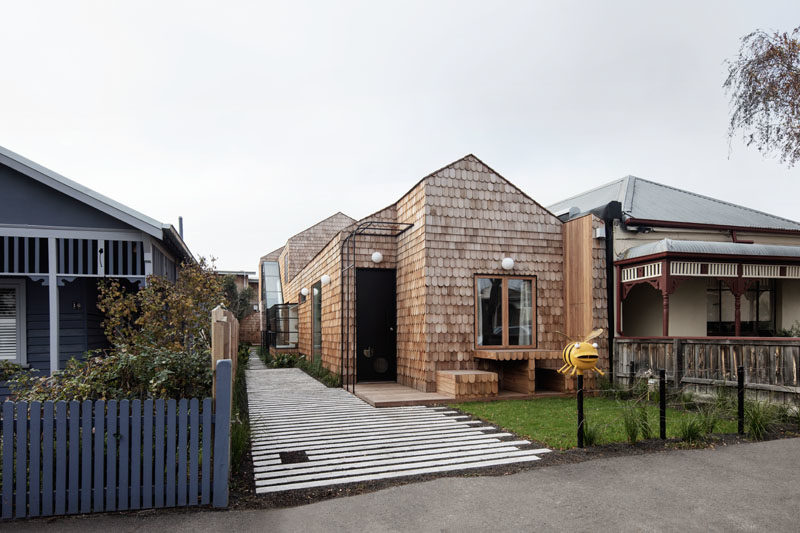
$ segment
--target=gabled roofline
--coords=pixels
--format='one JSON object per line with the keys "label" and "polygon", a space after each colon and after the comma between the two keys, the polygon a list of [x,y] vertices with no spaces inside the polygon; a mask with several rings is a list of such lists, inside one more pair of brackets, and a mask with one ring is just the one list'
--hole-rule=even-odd
{"label": "gabled roofline", "polygon": [[184,259],[194,262],[196,260],[177,230],[170,224],[164,224],[125,205],[101,194],[68,178],[30,160],[0,145],[0,163],[19,172],[28,177],[117,219],[157,239],[172,244],[177,252],[182,255]]}
{"label": "gabled roofline", "polygon": [[[0,163],[5,165],[43,184],[92,207],[156,238],[163,239],[165,230],[168,226],[135,210],[105,196],[36,163],[0,145]],[[184,243],[183,247],[188,251]]]}
{"label": "gabled roofline", "polygon": [[[259,264],[260,264],[266,261],[268,257],[274,255],[272,254],[276,254],[276,258],[279,257],[285,247],[285,245],[283,245],[259,258]],[[277,261],[277,259],[274,260]]]}
{"label": "gabled roofline", "polygon": [[[432,177],[436,174],[454,165],[471,157],[484,166],[491,172],[510,185],[519,193],[524,197],[554,217],[558,222],[563,223],[554,213],[533,199],[513,183],[492,168],[475,155],[470,153],[428,174],[419,180],[393,203],[383,208],[378,210],[367,216],[355,221],[346,228],[337,231],[325,245],[304,265],[299,269],[295,277],[298,275],[310,264],[338,237],[348,229],[362,222],[366,222],[371,218],[384,211],[391,208],[396,208],[400,201],[411,193],[415,189],[427,179]],[[295,278],[293,277],[290,282]]]}
{"label": "gabled roofline", "polygon": [[337,212],[323,219],[312,225],[293,235],[287,239],[287,243],[293,239],[313,229],[323,223],[338,215],[341,215],[351,220],[351,224],[358,221],[340,211]]}
{"label": "gabled roofline", "polygon": [[[635,178],[635,176],[628,175],[622,178],[615,179],[595,187],[579,193],[554,203],[550,207],[551,209],[556,206],[561,204],[565,204],[570,201],[608,187],[615,184],[620,184],[626,180],[630,180],[630,178]],[[617,199],[621,204],[624,199],[625,194],[623,193],[621,199],[619,194],[617,195]],[[571,206],[570,205],[564,213],[567,213]],[[628,185],[626,185],[624,190],[626,190]],[[623,188],[621,186],[619,190],[623,190]]]}

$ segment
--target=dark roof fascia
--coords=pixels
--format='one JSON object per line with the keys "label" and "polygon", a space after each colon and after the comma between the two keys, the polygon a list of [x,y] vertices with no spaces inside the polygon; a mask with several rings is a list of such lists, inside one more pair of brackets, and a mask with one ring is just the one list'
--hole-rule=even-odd
{"label": "dark roof fascia", "polygon": [[710,229],[714,230],[777,234],[800,235],[800,230],[796,230],[777,228],[764,228],[741,226],[734,226],[710,224],[683,222],[643,219],[635,218],[631,217],[624,220],[625,226],[644,226],[706,230]]}
{"label": "dark roof fascia", "polygon": [[788,258],[784,256],[758,256],[746,255],[724,254],[703,254],[683,252],[664,251],[654,254],[638,257],[613,261],[615,266],[621,266],[641,263],[668,258],[675,258],[701,260],[726,260],[745,261],[752,264],[759,264],[769,262],[780,262],[793,264],[800,263],[800,258]]}
{"label": "dark roof fascia", "polygon": [[179,256],[185,261],[189,262],[196,263],[196,259],[193,255],[175,227],[169,224],[164,224],[162,230],[163,237],[160,239],[171,248]]}

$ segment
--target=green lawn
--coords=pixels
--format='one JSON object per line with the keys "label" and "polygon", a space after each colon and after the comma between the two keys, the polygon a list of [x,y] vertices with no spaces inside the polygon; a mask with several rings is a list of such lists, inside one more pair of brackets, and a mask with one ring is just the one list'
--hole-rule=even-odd
{"label": "green lawn", "polygon": [[[537,399],[458,403],[451,406],[527,438],[541,442],[552,448],[565,449],[577,446],[577,407],[575,398],[539,398]],[[600,427],[599,444],[626,442],[627,438],[623,426],[623,413],[625,402],[618,400],[600,397],[592,397],[584,399],[584,409],[587,425]],[[667,437],[678,437],[679,419],[694,414],[667,408]],[[647,410],[654,437],[658,437],[659,427],[659,413],[657,405],[648,405]],[[716,433],[735,433],[737,429],[736,420],[721,420],[715,429]]]}

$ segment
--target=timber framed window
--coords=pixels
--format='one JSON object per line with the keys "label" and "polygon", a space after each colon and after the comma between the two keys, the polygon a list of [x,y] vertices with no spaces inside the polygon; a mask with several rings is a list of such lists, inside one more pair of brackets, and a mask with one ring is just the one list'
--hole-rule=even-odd
{"label": "timber framed window", "polygon": [[0,360],[5,360],[20,364],[27,364],[26,341],[25,280],[17,280],[0,280]]}
{"label": "timber framed window", "polygon": [[475,344],[477,348],[533,348],[537,345],[536,324],[537,320],[536,299],[536,276],[512,276],[478,275],[475,278]]}

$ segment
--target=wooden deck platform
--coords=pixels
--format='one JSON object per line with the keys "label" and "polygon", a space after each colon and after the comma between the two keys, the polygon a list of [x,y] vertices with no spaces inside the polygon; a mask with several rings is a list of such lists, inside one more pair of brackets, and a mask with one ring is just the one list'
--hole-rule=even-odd
{"label": "wooden deck platform", "polygon": [[392,407],[425,405],[429,406],[442,405],[456,401],[454,397],[436,393],[427,393],[393,382],[375,382],[373,383],[358,383],[355,388],[355,395],[362,400],[375,407]]}
{"label": "wooden deck platform", "polygon": [[[458,402],[454,397],[437,393],[427,393],[393,382],[374,382],[370,383],[357,383],[355,390],[355,396],[375,407],[427,406],[445,405]],[[575,393],[569,393],[553,391],[543,391],[532,394],[527,394],[501,389],[496,396],[483,398],[477,401],[515,400],[548,397],[573,397]]]}

